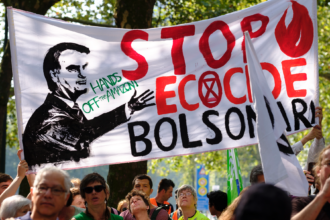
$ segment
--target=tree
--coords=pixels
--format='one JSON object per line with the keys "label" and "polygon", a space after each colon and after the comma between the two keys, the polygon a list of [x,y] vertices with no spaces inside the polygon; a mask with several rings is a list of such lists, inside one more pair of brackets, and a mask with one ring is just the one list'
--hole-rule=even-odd
{"label": "tree", "polygon": [[[117,0],[116,19],[116,23],[117,27],[123,28],[140,29],[146,28],[150,28],[152,23],[153,8],[156,0]],[[116,207],[119,201],[125,198],[127,194],[132,188],[131,183],[135,176],[139,174],[147,174],[147,161],[141,161],[143,162],[130,163],[114,165],[109,165],[108,182],[110,186],[111,192],[109,203],[110,206]]]}
{"label": "tree", "polygon": [[[0,134],[0,143],[5,143],[4,139],[6,136],[6,130],[6,126],[1,126],[6,123],[7,104],[9,100],[12,76],[11,57],[10,52],[9,41],[5,47],[4,54],[2,58],[0,74],[0,123],[1,127]],[[2,0],[1,2],[5,7],[12,6],[16,8],[44,15],[55,3],[60,0],[52,0],[42,1],[34,0],[30,1],[20,0],[22,1],[14,0]],[[4,154],[4,152],[0,152],[0,154]]]}

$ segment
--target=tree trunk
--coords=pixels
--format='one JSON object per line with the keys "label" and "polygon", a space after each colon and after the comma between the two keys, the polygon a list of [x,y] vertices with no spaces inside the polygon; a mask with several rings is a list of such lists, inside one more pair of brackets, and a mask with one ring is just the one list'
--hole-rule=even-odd
{"label": "tree trunk", "polygon": [[[0,79],[0,145],[5,144],[4,138],[6,137],[6,126],[1,126],[5,124],[7,108],[7,103],[8,103],[11,85],[12,75],[13,77],[11,62],[11,56],[10,52],[9,41],[8,41],[2,60],[1,64]],[[0,3],[3,3],[5,7],[11,6],[15,8],[24,10],[43,15],[47,12],[49,8],[53,6],[53,5],[61,0],[42,0],[44,1],[36,0],[9,0],[3,1],[5,0],[0,1]],[[0,152],[0,154],[4,154],[6,152]],[[5,148],[0,148],[1,149],[6,149]]]}
{"label": "tree trunk", "polygon": [[153,10],[155,3],[156,0],[117,0],[116,19],[116,23],[117,27],[121,28],[138,29],[151,28],[152,26],[152,18]]}
{"label": "tree trunk", "polygon": [[108,204],[112,207],[117,208],[117,205],[120,200],[125,199],[125,197],[132,189],[132,182],[135,176],[139,174],[146,174],[147,172],[147,161],[141,161],[143,162],[127,163],[123,164],[111,165],[109,167],[109,171],[107,179],[108,183],[110,187],[110,198],[108,202]]}
{"label": "tree trunk", "polygon": [[[112,207],[117,208],[117,205],[120,200],[124,199],[128,192],[132,191],[132,182],[135,176],[139,174],[147,174],[147,161],[141,161],[143,162],[128,163],[124,164],[112,165],[109,166],[109,171],[107,180],[110,187],[110,198],[108,204]],[[151,28],[152,24],[152,17],[154,5],[156,0],[117,0],[116,19],[116,23],[117,27],[121,28],[138,29]]]}
{"label": "tree trunk", "polygon": [[[12,75],[11,58],[9,43],[8,43],[4,52],[4,53],[1,65],[0,78],[0,144],[2,145],[0,148],[0,153],[2,157],[0,158],[5,158],[5,154],[6,142],[5,140],[6,136],[6,128],[5,123],[6,125],[7,109],[7,103],[8,103],[11,84]],[[5,172],[5,168],[3,165],[1,172]]]}

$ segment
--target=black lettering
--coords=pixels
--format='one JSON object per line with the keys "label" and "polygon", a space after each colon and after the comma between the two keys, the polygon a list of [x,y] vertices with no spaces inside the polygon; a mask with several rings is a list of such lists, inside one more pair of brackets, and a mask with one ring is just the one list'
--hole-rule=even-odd
{"label": "black lettering", "polygon": [[190,142],[188,132],[186,120],[186,115],[184,114],[180,114],[179,117],[180,127],[182,143],[184,148],[192,148],[202,146],[202,144],[201,140],[195,141]]}
{"label": "black lettering", "polygon": [[293,150],[292,150],[291,146],[288,141],[285,135],[283,133],[280,138],[281,139],[286,143],[286,145],[280,144],[282,143],[277,142],[278,147],[281,152],[287,155],[294,154]]}
{"label": "black lettering", "polygon": [[[152,144],[150,140],[146,138],[145,138],[148,134],[150,130],[150,127],[148,123],[144,121],[140,121],[136,122],[128,123],[128,128],[130,139],[131,148],[132,156],[136,157],[139,156],[145,156],[149,154],[151,152],[152,148]],[[142,141],[144,142],[146,146],[145,150],[141,151],[142,152],[137,152],[136,147],[136,142],[138,141]],[[144,130],[143,134],[136,136],[134,132],[134,126],[141,126]]]}
{"label": "black lettering", "polygon": [[277,102],[277,104],[285,121],[287,126],[286,131],[290,132],[291,130],[292,132],[292,129],[286,113],[283,106],[281,102]]}
{"label": "black lettering", "polygon": [[252,108],[251,105],[247,105],[246,108],[247,119],[248,123],[249,131],[250,138],[254,138],[255,136],[255,131],[253,121],[253,119],[255,123],[256,121],[256,114]]}
{"label": "black lettering", "polygon": [[[157,144],[157,145],[160,149],[164,151],[168,151],[173,150],[176,145],[177,141],[177,130],[175,122],[173,119],[166,117],[161,119],[157,122],[157,123],[155,127],[154,134],[155,140]],[[160,129],[161,125],[165,122],[167,122],[171,125],[172,129],[172,136],[173,138],[171,143],[169,146],[165,146],[161,143],[159,132],[160,134]]]}
{"label": "black lettering", "polygon": [[275,125],[274,122],[275,124],[274,116],[271,109],[270,104],[266,97],[264,95],[264,99],[266,104],[266,106],[271,122],[273,130]]}
{"label": "black lettering", "polygon": [[[231,107],[227,112],[225,116],[225,126],[227,133],[230,138],[234,140],[238,140],[242,138],[244,134],[245,130],[244,116],[243,115],[239,109],[235,107]],[[241,129],[238,135],[236,136],[233,134],[232,133],[229,126],[229,120],[231,113],[236,113],[238,115],[241,125]]]}
{"label": "black lettering", "polygon": [[222,141],[222,134],[218,127],[211,122],[210,121],[208,117],[211,115],[214,115],[219,116],[219,112],[214,110],[208,110],[203,113],[202,119],[205,125],[206,125],[215,133],[215,137],[212,139],[206,138],[206,142],[209,144],[213,145],[218,144]]}
{"label": "black lettering", "polygon": [[[306,113],[307,109],[307,105],[304,100],[296,98],[298,99],[292,99],[292,106],[294,117],[295,127],[295,131],[299,130],[300,128],[300,124],[299,120],[303,123],[306,128],[311,127],[313,127],[312,126],[308,120],[304,115]],[[297,109],[297,103],[299,103],[301,104],[303,108],[301,112],[298,112]]]}
{"label": "black lettering", "polygon": [[313,99],[310,104],[311,114],[312,112],[312,117],[311,124],[315,124],[315,105],[313,101]]}

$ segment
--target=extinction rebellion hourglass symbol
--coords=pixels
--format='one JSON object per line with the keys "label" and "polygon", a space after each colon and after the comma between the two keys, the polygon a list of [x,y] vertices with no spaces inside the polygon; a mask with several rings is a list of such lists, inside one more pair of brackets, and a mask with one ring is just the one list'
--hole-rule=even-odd
{"label": "extinction rebellion hourglass symbol", "polygon": [[[217,73],[212,71],[208,71],[204,73],[203,73],[200,78],[198,84],[198,90],[199,96],[202,102],[206,107],[211,108],[215,107],[216,106],[220,103],[222,95],[222,89],[220,81]],[[205,88],[207,93],[203,93],[203,88]]]}

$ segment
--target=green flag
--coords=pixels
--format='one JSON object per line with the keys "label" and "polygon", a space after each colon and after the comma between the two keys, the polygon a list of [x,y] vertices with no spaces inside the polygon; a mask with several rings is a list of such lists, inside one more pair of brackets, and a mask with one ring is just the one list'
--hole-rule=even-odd
{"label": "green flag", "polygon": [[234,199],[238,197],[239,194],[243,188],[241,173],[241,170],[239,165],[237,153],[237,149],[229,149],[231,150],[227,150],[227,191],[228,205],[230,205]]}

